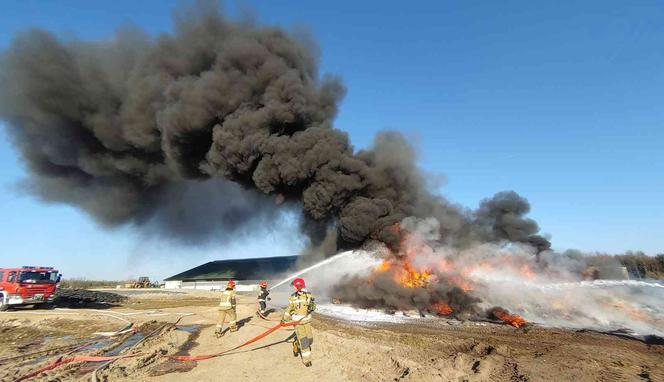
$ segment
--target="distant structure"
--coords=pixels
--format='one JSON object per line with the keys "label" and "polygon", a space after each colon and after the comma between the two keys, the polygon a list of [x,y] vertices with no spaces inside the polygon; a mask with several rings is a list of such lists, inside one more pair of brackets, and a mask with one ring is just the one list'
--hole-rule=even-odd
{"label": "distant structure", "polygon": [[236,280],[236,288],[239,292],[258,290],[258,283],[262,280],[273,281],[276,276],[285,276],[290,271],[295,270],[298,256],[287,256],[285,257],[276,257],[241,259],[211,261],[165,279],[165,289],[188,289],[219,290],[225,288],[226,282],[231,279]]}

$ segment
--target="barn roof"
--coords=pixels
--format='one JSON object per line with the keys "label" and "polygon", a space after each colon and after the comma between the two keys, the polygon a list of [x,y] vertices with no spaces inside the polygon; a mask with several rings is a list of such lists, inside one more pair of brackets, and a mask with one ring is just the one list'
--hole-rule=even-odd
{"label": "barn roof", "polygon": [[284,272],[295,267],[298,256],[286,256],[284,257],[276,257],[224,260],[212,261],[175,275],[165,279],[165,281],[203,281],[226,280],[230,279],[239,280],[258,280],[267,279],[276,274]]}

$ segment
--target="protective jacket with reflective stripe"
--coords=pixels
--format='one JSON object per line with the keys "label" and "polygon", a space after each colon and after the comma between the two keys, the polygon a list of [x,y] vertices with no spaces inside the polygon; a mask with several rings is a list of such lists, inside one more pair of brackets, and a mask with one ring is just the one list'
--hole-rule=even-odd
{"label": "protective jacket with reflective stripe", "polygon": [[219,304],[219,309],[226,310],[231,309],[235,309],[236,307],[236,294],[234,289],[227,289],[222,292],[221,300]]}
{"label": "protective jacket with reflective stripe", "polygon": [[292,294],[289,298],[289,304],[284,314],[284,320],[288,320],[299,321],[303,323],[310,321],[312,312],[317,308],[313,297],[309,291],[301,290]]}

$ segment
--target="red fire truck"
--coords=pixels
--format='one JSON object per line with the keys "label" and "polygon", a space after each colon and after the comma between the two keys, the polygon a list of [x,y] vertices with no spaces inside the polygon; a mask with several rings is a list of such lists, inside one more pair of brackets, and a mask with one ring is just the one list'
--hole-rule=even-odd
{"label": "red fire truck", "polygon": [[11,306],[46,304],[52,303],[55,297],[56,289],[61,277],[58,271],[51,267],[31,266],[25,266],[20,268],[0,268],[0,311],[5,311]]}

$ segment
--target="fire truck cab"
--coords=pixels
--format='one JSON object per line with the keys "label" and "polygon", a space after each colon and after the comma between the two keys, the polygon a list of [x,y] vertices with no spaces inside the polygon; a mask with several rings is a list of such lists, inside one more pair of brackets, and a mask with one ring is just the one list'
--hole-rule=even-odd
{"label": "fire truck cab", "polygon": [[11,306],[46,304],[52,303],[55,297],[56,289],[61,277],[58,271],[51,267],[31,266],[24,266],[20,268],[0,268],[0,311],[5,311]]}

